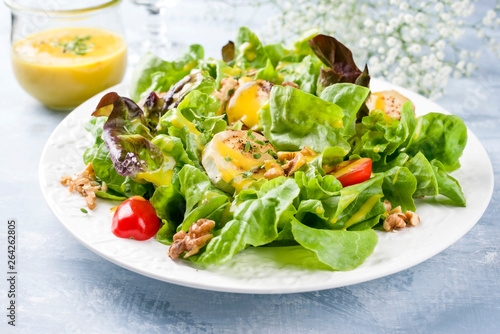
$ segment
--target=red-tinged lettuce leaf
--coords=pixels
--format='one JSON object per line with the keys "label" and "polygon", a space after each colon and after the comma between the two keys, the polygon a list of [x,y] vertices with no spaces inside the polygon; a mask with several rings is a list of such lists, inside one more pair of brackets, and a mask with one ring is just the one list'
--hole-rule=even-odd
{"label": "red-tinged lettuce leaf", "polygon": [[151,171],[160,168],[164,159],[160,148],[153,144],[148,140],[152,138],[144,113],[136,103],[130,99],[120,96],[115,92],[104,95],[92,116],[109,116],[103,127],[102,138],[108,148],[110,157],[118,174],[132,177],[141,172]]}
{"label": "red-tinged lettuce leaf", "polygon": [[353,58],[352,53],[348,48],[333,37],[320,34],[309,40],[309,44],[312,50],[315,54],[328,68],[321,68],[317,86],[317,94],[319,95],[324,88],[336,83],[354,83],[368,88],[370,79],[366,64],[363,72],[356,65]]}
{"label": "red-tinged lettuce leaf", "polygon": [[235,47],[234,42],[230,41],[222,48],[222,57],[223,61],[227,63],[235,59]]}

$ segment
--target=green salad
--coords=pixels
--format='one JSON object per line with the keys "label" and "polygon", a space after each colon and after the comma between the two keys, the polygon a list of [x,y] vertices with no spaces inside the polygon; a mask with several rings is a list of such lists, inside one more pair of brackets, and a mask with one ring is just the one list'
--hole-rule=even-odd
{"label": "green salad", "polygon": [[[242,26],[235,40],[222,47],[222,60],[206,59],[201,45],[191,45],[187,53],[175,61],[166,61],[147,53],[134,70],[129,99],[110,92],[102,98],[86,128],[95,138],[94,144],[86,150],[83,157],[95,196],[112,200],[143,199],[154,208],[159,224],[152,230],[158,242],[169,245],[170,256],[206,266],[225,263],[249,247],[269,246],[274,247],[299,246],[315,255],[317,261],[334,270],[351,270],[362,264],[375,248],[378,240],[375,230],[386,231],[417,225],[420,221],[414,199],[429,196],[445,196],[450,205],[465,206],[466,201],[459,184],[449,173],[460,167],[459,160],[467,141],[467,130],[462,120],[455,116],[431,112],[416,118],[413,103],[396,91],[371,92],[369,70],[357,68],[349,49],[334,38],[309,31],[288,46],[280,44],[263,45],[252,31]],[[112,221],[120,226],[119,206]]]}

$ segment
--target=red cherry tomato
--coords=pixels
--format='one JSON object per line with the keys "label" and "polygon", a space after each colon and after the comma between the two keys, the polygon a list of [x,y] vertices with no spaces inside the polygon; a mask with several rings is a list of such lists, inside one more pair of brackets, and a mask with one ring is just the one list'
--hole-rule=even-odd
{"label": "red cherry tomato", "polygon": [[371,177],[372,169],[372,160],[368,158],[361,158],[348,161],[345,161],[334,166],[333,171],[329,173],[337,178],[342,184],[344,188],[345,187],[356,184],[361,183],[367,180]]}
{"label": "red cherry tomato", "polygon": [[158,218],[154,209],[150,202],[142,197],[138,196],[133,196],[120,204],[114,214],[112,224],[112,231],[115,236],[122,238],[128,238],[138,240],[147,240],[154,236],[158,231],[160,227],[160,219]]}

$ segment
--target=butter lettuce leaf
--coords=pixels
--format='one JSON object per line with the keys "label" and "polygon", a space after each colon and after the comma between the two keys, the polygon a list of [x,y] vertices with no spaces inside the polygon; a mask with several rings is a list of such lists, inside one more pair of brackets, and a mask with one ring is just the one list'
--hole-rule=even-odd
{"label": "butter lettuce leaf", "polygon": [[432,160],[431,163],[433,170],[435,174],[438,186],[438,193],[450,199],[453,204],[459,206],[466,207],[466,199],[460,186],[459,182],[447,173],[444,165],[440,161],[436,160]]}
{"label": "butter lettuce leaf", "polygon": [[[278,178],[268,182],[264,188],[258,191],[254,191],[252,198],[248,198],[243,201],[236,200],[234,206],[234,218],[224,226],[218,235],[213,238],[208,244],[205,251],[198,256],[192,257],[193,261],[204,265],[225,263],[242,250],[249,246],[259,246],[267,244],[275,240],[278,235],[278,222],[283,222],[284,218],[290,218],[296,212],[293,203],[294,199],[298,196],[300,191],[293,179],[284,180],[284,178]],[[250,193],[246,192],[242,195],[248,197]]]}
{"label": "butter lettuce leaf", "polygon": [[467,142],[467,129],[464,123],[458,116],[435,113],[430,113],[418,118],[415,129],[407,148],[406,153],[410,155],[414,155],[421,151],[429,161],[436,159],[441,162],[447,171],[452,171],[460,167],[459,161]]}
{"label": "butter lettuce leaf", "polygon": [[269,139],[277,150],[299,150],[306,146],[317,152],[322,152],[333,147],[337,149],[336,155],[344,156],[348,153],[350,148],[347,142],[342,138],[343,125],[342,120],[344,116],[343,109],[332,103],[323,100],[315,96],[289,86],[274,86],[271,91],[269,106],[261,110],[260,115],[264,136]]}
{"label": "butter lettuce leaf", "polygon": [[327,265],[334,270],[338,270],[345,271],[354,269],[361,265],[373,252],[378,241],[377,234],[371,229],[360,231],[346,231],[332,230],[316,229],[308,227],[296,220],[292,221],[292,232],[296,241],[303,247],[316,253],[318,260]]}
{"label": "butter lettuce leaf", "polygon": [[401,205],[403,212],[408,210],[415,211],[416,209],[413,198],[413,195],[417,188],[417,180],[408,168],[404,167],[395,167],[383,173],[383,192],[386,200],[390,202],[394,208]]}
{"label": "butter lettuce leaf", "polygon": [[191,45],[186,53],[175,61],[166,61],[150,53],[144,55],[134,69],[132,77],[130,94],[133,100],[137,101],[146,96],[151,92],[166,92],[176,83],[181,79],[190,73],[190,71],[198,66],[199,60],[203,59],[204,55],[203,48],[199,45]]}
{"label": "butter lettuce leaf", "polygon": [[353,84],[347,83],[339,83],[330,86],[323,90],[320,97],[324,100],[333,103],[342,108],[344,113],[343,122],[344,129],[342,134],[347,137],[350,137],[356,133],[355,127],[356,115],[367,98],[370,92],[368,88]]}

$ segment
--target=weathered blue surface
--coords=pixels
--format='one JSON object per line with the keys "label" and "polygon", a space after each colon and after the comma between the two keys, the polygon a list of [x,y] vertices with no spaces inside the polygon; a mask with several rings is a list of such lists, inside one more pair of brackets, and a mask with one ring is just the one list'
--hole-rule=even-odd
{"label": "weathered blue surface", "polygon": [[[426,333],[498,333],[500,326],[500,256],[499,252],[500,224],[500,70],[498,60],[489,55],[482,57],[480,71],[470,79],[454,80],[448,86],[446,94],[438,103],[463,118],[468,126],[479,138],[488,151],[495,170],[495,191],[488,209],[476,226],[464,237],[445,251],[417,266],[394,275],[358,285],[324,291],[287,295],[244,295],[204,291],[172,285],[139,275],[117,266],[92,253],[68,234],[52,214],[43,199],[38,184],[38,163],[44,143],[65,114],[44,108],[25,93],[16,82],[11,71],[8,49],[9,12],[4,5],[0,5],[0,176],[0,209],[2,224],[0,230],[0,310],[0,332],[14,332],[6,323],[6,281],[5,226],[7,217],[17,217],[20,223],[19,231],[18,333],[168,333],[230,333],[237,332],[280,333],[311,333],[324,332],[357,333],[375,332]],[[212,45],[208,54],[215,56],[218,49],[234,33],[215,27],[201,29],[203,13],[187,13],[175,19],[179,36],[185,36],[188,41]],[[135,15],[130,4],[125,3],[125,17],[129,19]],[[128,30],[130,39],[138,36],[132,25]]]}

